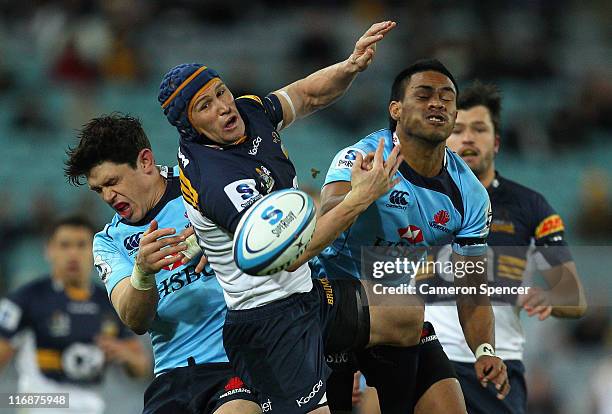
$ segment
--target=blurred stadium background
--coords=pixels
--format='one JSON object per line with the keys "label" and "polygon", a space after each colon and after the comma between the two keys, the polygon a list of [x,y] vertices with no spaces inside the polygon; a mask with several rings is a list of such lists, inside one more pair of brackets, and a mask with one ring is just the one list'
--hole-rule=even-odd
{"label": "blurred stadium background", "polygon": [[[167,124],[156,100],[160,76],[177,63],[198,61],[218,69],[236,96],[242,93],[264,94],[348,56],[356,39],[374,20],[395,19],[399,25],[378,48],[375,62],[366,73],[360,75],[346,97],[332,107],[288,129],[282,136],[305,187],[318,189],[334,152],[386,124],[388,94],[393,75],[417,58],[435,56],[444,62],[464,85],[474,78],[498,83],[504,95],[501,154],[497,166],[502,174],[542,192],[564,218],[574,251],[591,306],[587,317],[580,321],[524,321],[528,340],[526,354],[531,414],[612,413],[612,345],[610,300],[612,293],[612,78],[612,2],[559,0],[469,1],[461,3],[447,0],[387,1],[312,0],[307,3],[272,0],[177,1],[141,0],[24,0],[0,2],[0,143],[2,150],[0,203],[0,294],[46,272],[41,235],[45,227],[56,217],[80,211],[101,226],[113,215],[87,188],[70,188],[63,176],[64,150],[75,143],[75,130],[92,117],[118,110],[140,117],[161,165],[176,163],[177,132]],[[139,412],[146,382],[131,382],[117,370],[110,373],[105,389],[109,403],[108,412],[125,413]],[[0,393],[16,390],[16,373],[11,366],[0,375]]]}

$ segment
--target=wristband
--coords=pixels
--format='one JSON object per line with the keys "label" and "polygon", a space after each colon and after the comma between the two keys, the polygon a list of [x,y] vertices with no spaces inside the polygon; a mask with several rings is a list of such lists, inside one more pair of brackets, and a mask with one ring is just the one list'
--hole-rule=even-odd
{"label": "wristband", "polygon": [[130,277],[130,282],[133,287],[138,290],[149,290],[154,287],[155,287],[156,283],[155,278],[155,274],[147,274],[142,271],[136,262],[134,265],[133,271]]}
{"label": "wristband", "polygon": [[477,360],[482,356],[496,356],[494,347],[490,344],[486,343],[482,343],[484,344],[479,345],[475,353],[475,356]]}
{"label": "wristband", "polygon": [[187,249],[181,252],[183,255],[189,259],[192,259],[202,253],[202,250],[198,243],[197,236],[193,234],[186,238],[184,242],[187,246]]}

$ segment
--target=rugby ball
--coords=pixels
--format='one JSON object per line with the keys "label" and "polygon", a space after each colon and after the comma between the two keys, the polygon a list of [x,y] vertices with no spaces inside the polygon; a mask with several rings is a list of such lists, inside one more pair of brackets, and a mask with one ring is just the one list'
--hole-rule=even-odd
{"label": "rugby ball", "polygon": [[295,261],[305,250],[313,235],[316,223],[316,210],[313,199],[304,192],[294,189],[284,189],[267,195],[256,203],[243,215],[234,234],[233,251],[234,261],[241,270],[250,275],[268,275],[282,271],[292,265]]}

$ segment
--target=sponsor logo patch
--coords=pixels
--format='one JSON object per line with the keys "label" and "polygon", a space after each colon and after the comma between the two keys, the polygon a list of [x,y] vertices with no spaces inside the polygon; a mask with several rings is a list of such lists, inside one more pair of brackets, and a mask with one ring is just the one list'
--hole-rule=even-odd
{"label": "sponsor logo patch", "polygon": [[445,210],[440,210],[434,215],[433,220],[429,222],[430,227],[440,230],[447,233],[452,232],[445,225],[450,221],[450,217],[449,213]]}
{"label": "sponsor logo patch", "polygon": [[335,167],[341,169],[352,168],[355,160],[357,159],[357,153],[364,155],[363,151],[356,149],[344,149],[340,154],[337,159]]}
{"label": "sponsor logo patch", "polygon": [[103,283],[106,284],[108,277],[112,272],[112,269],[110,265],[103,259],[101,255],[97,255],[94,260],[94,265],[96,269],[98,272],[100,278]]}
{"label": "sponsor logo patch", "polygon": [[561,218],[558,214],[554,214],[547,217],[539,223],[535,231],[535,238],[539,239],[555,233],[564,231],[564,224]]}
{"label": "sponsor logo patch", "polygon": [[423,233],[421,229],[417,226],[413,225],[409,225],[409,226],[404,228],[400,228],[397,230],[400,238],[407,240],[410,244],[415,244],[423,241]]}
{"label": "sponsor logo patch", "polygon": [[406,210],[406,206],[408,205],[408,201],[409,193],[405,191],[393,190],[389,196],[389,202],[385,204],[386,207],[404,210]]}
{"label": "sponsor logo patch", "polygon": [[323,384],[322,380],[321,380],[313,386],[312,390],[308,395],[296,400],[298,407],[302,407],[304,405],[308,404],[311,399],[316,396],[316,395],[320,390],[322,388]]}
{"label": "sponsor logo patch", "polygon": [[6,330],[11,331],[16,329],[21,319],[22,314],[22,310],[18,305],[11,301],[5,298],[0,300],[0,327]]}
{"label": "sponsor logo patch", "polygon": [[241,179],[233,182],[225,186],[224,190],[232,203],[239,212],[251,206],[255,202],[262,197],[262,196],[256,188],[256,183],[254,179]]}

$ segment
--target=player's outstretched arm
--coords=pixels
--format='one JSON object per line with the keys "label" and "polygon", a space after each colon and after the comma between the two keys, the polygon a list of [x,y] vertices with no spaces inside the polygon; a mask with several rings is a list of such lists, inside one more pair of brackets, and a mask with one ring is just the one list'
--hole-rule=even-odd
{"label": "player's outstretched arm", "polygon": [[320,70],[279,90],[274,92],[279,98],[283,111],[283,125],[287,126],[295,120],[306,116],[332,103],[343,95],[359,72],[364,71],[371,63],[375,54],[377,42],[383,39],[386,34],[397,25],[392,20],[373,24],[356,42],[354,50],[346,60]]}
{"label": "player's outstretched arm", "polygon": [[350,226],[359,215],[363,212],[377,199],[396,185],[399,179],[393,179],[403,159],[399,152],[399,147],[394,148],[386,161],[383,160],[384,141],[381,139],[370,168],[362,168],[363,157],[359,152],[351,170],[351,191],[345,195],[340,203],[328,212],[317,219],[316,227],[311,240],[306,250],[288,270],[293,271],[318,254]]}
{"label": "player's outstretched arm", "polygon": [[540,320],[546,320],[550,315],[561,318],[580,318],[586,313],[587,305],[583,287],[574,261],[568,261],[547,270],[542,270],[542,273],[550,289],[544,289],[537,287],[530,287],[528,293],[519,297],[517,304],[527,311],[529,317],[537,315]]}
{"label": "player's outstretched arm", "polygon": [[114,287],[111,297],[111,301],[122,321],[137,334],[145,334],[155,316],[159,299],[154,275],[163,268],[179,260],[177,254],[188,248],[183,242],[186,238],[182,235],[171,237],[176,231],[172,228],[158,229],[157,221],[153,220],[150,226],[141,238],[139,250],[131,277],[125,278]]}

